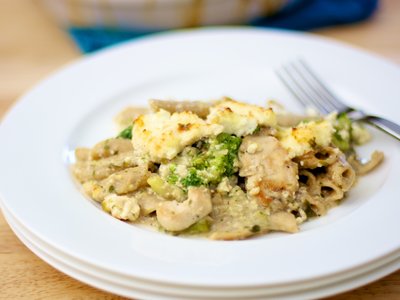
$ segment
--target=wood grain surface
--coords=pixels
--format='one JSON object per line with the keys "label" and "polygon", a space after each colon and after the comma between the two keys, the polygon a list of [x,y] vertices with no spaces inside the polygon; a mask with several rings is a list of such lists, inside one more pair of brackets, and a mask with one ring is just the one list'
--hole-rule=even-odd
{"label": "wood grain surface", "polygon": [[[65,32],[56,26],[52,19],[46,14],[37,2],[22,0],[2,0],[0,8],[0,119],[24,92],[64,64],[73,61],[81,56],[78,50]],[[123,299],[123,298],[98,290],[69,277],[51,267],[37,257],[19,241],[0,213],[0,299]],[[337,39],[376,53],[396,63],[400,63],[400,1],[392,0],[381,1],[379,10],[371,19],[366,22],[315,31],[316,34]],[[343,300],[400,299],[400,270],[376,282],[346,293],[327,298],[331,300]]]}

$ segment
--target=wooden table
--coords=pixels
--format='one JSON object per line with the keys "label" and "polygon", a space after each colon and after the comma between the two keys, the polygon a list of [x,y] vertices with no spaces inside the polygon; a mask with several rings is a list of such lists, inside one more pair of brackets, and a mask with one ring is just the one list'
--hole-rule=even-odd
{"label": "wooden table", "polygon": [[[64,31],[59,29],[35,2],[20,0],[5,0],[1,2],[0,13],[0,118],[22,94],[39,81],[64,64],[80,57],[80,53]],[[18,240],[0,213],[0,299],[60,299],[123,299],[88,286],[73,279],[54,269],[37,257]],[[390,0],[381,1],[380,9],[369,22],[326,29],[316,31],[317,34],[338,39],[371,51],[381,55],[394,62],[400,63],[400,1]],[[400,271],[399,271],[376,282],[347,293],[329,298],[331,300],[355,299],[359,300],[382,299],[400,299]]]}

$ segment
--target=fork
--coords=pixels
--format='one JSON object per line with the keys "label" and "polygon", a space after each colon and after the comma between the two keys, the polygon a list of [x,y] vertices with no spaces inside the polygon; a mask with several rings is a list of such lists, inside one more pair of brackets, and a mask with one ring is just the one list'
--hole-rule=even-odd
{"label": "fork", "polygon": [[372,125],[400,141],[400,126],[392,121],[376,116],[367,114],[361,110],[348,106],[341,101],[311,69],[303,60],[297,60],[284,65],[275,72],[284,84],[297,99],[301,102],[303,106],[308,107],[312,106],[318,110],[321,114],[328,114],[332,112],[342,113],[346,113],[349,118],[354,121],[362,121]]}

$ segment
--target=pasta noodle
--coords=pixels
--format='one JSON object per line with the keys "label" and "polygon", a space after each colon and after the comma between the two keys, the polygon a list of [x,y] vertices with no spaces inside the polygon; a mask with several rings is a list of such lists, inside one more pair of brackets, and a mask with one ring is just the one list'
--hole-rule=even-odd
{"label": "pasta noodle", "polygon": [[335,201],[342,199],[344,195],[344,191],[329,178],[325,176],[319,176],[318,181],[318,185],[319,183],[321,191],[320,195],[322,199],[325,203],[329,205],[332,204],[332,207]]}
{"label": "pasta noodle", "polygon": [[346,160],[342,158],[334,163],[327,167],[327,177],[329,178],[338,186],[345,192],[347,192],[352,186],[355,182],[356,178],[356,175],[354,170],[351,166]]}
{"label": "pasta noodle", "polygon": [[379,151],[374,151],[371,156],[370,160],[365,163],[363,163],[353,154],[350,156],[348,160],[351,165],[354,169],[355,171],[358,175],[362,175],[366,174],[371,171],[379,165],[382,161],[384,157],[383,153]]}
{"label": "pasta noodle", "polygon": [[294,159],[297,163],[298,162],[301,167],[307,169],[314,169],[319,167],[326,166],[330,165],[337,160],[338,153],[337,148],[327,147],[323,147],[307,153]]}

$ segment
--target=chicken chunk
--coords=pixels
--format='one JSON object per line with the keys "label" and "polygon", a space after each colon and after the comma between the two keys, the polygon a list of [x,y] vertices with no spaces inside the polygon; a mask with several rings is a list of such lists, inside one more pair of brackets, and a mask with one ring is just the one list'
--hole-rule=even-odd
{"label": "chicken chunk", "polygon": [[146,189],[139,191],[135,193],[135,198],[137,198],[139,205],[141,209],[141,214],[145,216],[146,216],[156,211],[157,207],[158,207],[159,203],[163,201],[163,199],[156,195],[151,189],[152,188],[146,188]]}
{"label": "chicken chunk", "polygon": [[246,188],[249,194],[258,197],[264,205],[268,205],[273,199],[284,199],[293,198],[299,186],[298,181],[298,171],[297,164],[291,161],[286,150],[282,147],[280,143],[275,137],[269,136],[248,136],[243,139],[239,152],[240,170],[239,176],[246,177]]}
{"label": "chicken chunk", "polygon": [[283,231],[284,232],[294,233],[298,231],[298,228],[296,220],[293,214],[286,212],[278,212],[269,216],[269,225],[271,230]]}
{"label": "chicken chunk", "polygon": [[158,222],[167,230],[172,231],[180,231],[187,228],[209,214],[212,210],[211,194],[207,188],[201,187],[191,187],[188,191],[188,199],[182,202],[175,201],[164,201],[159,204],[157,210],[156,210]]}
{"label": "chicken chunk", "polygon": [[140,207],[138,204],[137,199],[133,197],[124,196],[120,196],[113,194],[109,194],[102,203],[102,207],[104,211],[109,212],[113,216],[121,220],[135,221],[139,217],[140,211]]}

